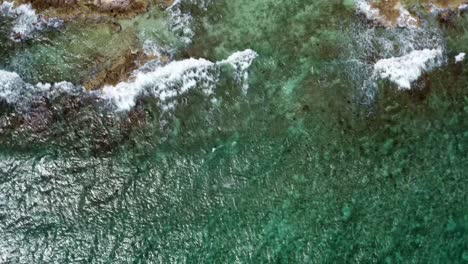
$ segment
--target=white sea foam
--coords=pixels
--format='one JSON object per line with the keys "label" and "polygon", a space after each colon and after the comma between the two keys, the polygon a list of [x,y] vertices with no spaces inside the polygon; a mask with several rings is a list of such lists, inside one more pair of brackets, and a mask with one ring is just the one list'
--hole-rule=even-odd
{"label": "white sea foam", "polygon": [[15,104],[19,98],[18,94],[25,84],[21,78],[17,73],[0,70],[0,98],[4,100],[9,104]]}
{"label": "white sea foam", "polygon": [[76,86],[68,82],[61,82],[53,84],[47,84],[39,83],[34,85],[24,82],[22,78],[17,73],[0,70],[0,100],[2,100],[9,104],[21,109],[27,108],[33,99],[39,97],[46,97],[52,99],[64,94],[76,95],[84,92],[84,88],[80,86]]}
{"label": "white sea foam", "polygon": [[237,80],[245,93],[247,88],[247,72],[257,55],[255,51],[249,49],[244,51],[235,53],[225,60],[214,62],[203,59],[190,59],[175,61],[165,65],[158,64],[151,70],[137,71],[130,81],[120,83],[115,86],[106,86],[99,90],[87,93],[82,86],[76,86],[68,82],[62,82],[53,84],[41,83],[34,85],[24,82],[18,74],[0,70],[0,99],[21,109],[27,108],[32,100],[39,97],[54,98],[63,94],[76,95],[91,95],[101,99],[117,111],[128,111],[134,106],[139,96],[149,96],[158,98],[159,105],[163,111],[169,111],[177,107],[177,98],[195,89],[200,91],[207,96],[213,95],[220,76],[220,68],[227,65],[232,66],[236,80]]}
{"label": "white sea foam", "polygon": [[8,17],[15,20],[11,29],[10,39],[16,42],[20,42],[27,39],[34,37],[34,34],[45,29],[50,28],[57,28],[63,25],[63,21],[56,19],[47,19],[40,15],[36,14],[36,11],[32,8],[31,4],[23,4],[16,7],[14,6],[13,2],[9,2],[5,1],[0,6],[0,16]]}
{"label": "white sea foam", "polygon": [[196,88],[200,89],[205,95],[209,95],[213,94],[216,83],[219,78],[219,67],[229,64],[233,67],[238,80],[242,82],[242,89],[246,92],[247,87],[248,69],[258,54],[252,50],[247,50],[240,52],[236,52],[227,59],[217,62],[213,62],[203,59],[188,59],[180,61],[175,61],[163,66],[158,67],[154,70],[150,72],[138,72],[133,80],[128,82],[122,82],[115,86],[107,86],[98,92],[100,97],[110,102],[116,107],[117,111],[129,111],[135,104],[136,98],[141,95],[149,95],[159,98],[161,108],[164,111],[172,110],[177,104],[175,98],[188,92]]}
{"label": "white sea foam", "polygon": [[235,72],[235,77],[238,82],[242,84],[242,89],[245,94],[248,89],[248,80],[249,74],[248,69],[258,55],[255,51],[250,49],[240,52],[235,52],[225,60],[221,63],[228,63],[234,68]]}
{"label": "white sea foam", "polygon": [[374,66],[374,76],[381,79],[387,79],[398,85],[399,89],[411,89],[411,83],[417,80],[422,74],[442,65],[443,63],[443,54],[442,49],[426,49],[422,50],[415,50],[406,55],[399,57],[395,57],[379,60]]}
{"label": "white sea foam", "polygon": [[[391,23],[384,17],[379,9],[373,7],[370,0],[356,0],[357,13],[365,15],[367,19],[376,23],[358,23],[353,27],[352,40],[348,43],[349,57],[345,64],[351,82],[360,88],[359,98],[363,104],[373,104],[376,95],[379,91],[378,84],[378,79],[387,79],[396,84],[401,89],[410,89],[413,82],[420,78],[423,73],[429,72],[435,68],[447,62],[445,51],[446,42],[440,29],[436,27],[430,27],[430,23],[424,23],[421,18],[414,17],[405,9],[398,4],[394,8],[400,12],[400,18]],[[377,25],[385,26],[386,30],[381,30]]]}
{"label": "white sea foam", "polygon": [[400,15],[397,20],[397,23],[398,27],[415,28],[419,27],[418,26],[418,19],[411,15],[409,11],[401,6],[399,8]]}
{"label": "white sea foam", "polygon": [[175,7],[180,5],[182,2],[182,0],[175,0],[167,9],[169,10]]}
{"label": "white sea foam", "polygon": [[380,16],[380,11],[377,9],[372,7],[370,3],[365,0],[357,0],[356,3],[357,12],[364,14],[369,20],[374,20],[375,18]]}
{"label": "white sea foam", "polygon": [[466,53],[461,53],[456,56],[455,57],[455,62],[457,63],[461,62],[465,59]]}
{"label": "white sea foam", "polygon": [[177,0],[170,6],[166,10],[170,16],[170,30],[179,35],[181,41],[187,45],[191,44],[195,34],[193,27],[193,18],[191,14],[182,12],[182,8],[183,0]]}
{"label": "white sea foam", "polygon": [[183,10],[184,5],[189,6],[191,5],[206,11],[208,7],[212,2],[212,0],[175,0],[172,5],[167,8],[166,11],[170,16],[169,25],[171,31],[178,35],[181,41],[186,45],[190,45],[193,41],[195,34],[194,22],[194,18],[191,13],[186,10]]}
{"label": "white sea foam", "polygon": [[159,98],[163,104],[170,99],[195,87],[197,83],[193,77],[206,78],[210,77],[207,72],[213,63],[204,59],[187,59],[187,60],[171,62],[167,65],[156,69],[155,71],[147,73],[138,73],[133,81],[129,82],[122,82],[115,86],[107,86],[102,89],[101,93],[101,97],[112,102],[116,106],[118,110],[124,111],[129,110],[134,106],[136,97],[142,94],[149,93]]}
{"label": "white sea foam", "polygon": [[149,40],[145,40],[143,44],[143,51],[146,55],[150,56],[161,57],[163,52],[164,54],[165,52],[163,48],[162,48],[153,41]]}

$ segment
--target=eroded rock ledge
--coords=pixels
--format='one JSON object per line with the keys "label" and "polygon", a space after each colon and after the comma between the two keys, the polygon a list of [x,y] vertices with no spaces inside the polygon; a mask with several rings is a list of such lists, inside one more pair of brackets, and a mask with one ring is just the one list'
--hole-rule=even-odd
{"label": "eroded rock ledge", "polygon": [[46,16],[59,18],[67,21],[72,20],[78,17],[92,17],[101,16],[125,18],[131,18],[143,13],[147,12],[152,4],[161,6],[162,8],[170,6],[175,1],[171,0],[16,0],[15,3],[19,5],[29,3],[33,6],[33,8],[42,13]]}

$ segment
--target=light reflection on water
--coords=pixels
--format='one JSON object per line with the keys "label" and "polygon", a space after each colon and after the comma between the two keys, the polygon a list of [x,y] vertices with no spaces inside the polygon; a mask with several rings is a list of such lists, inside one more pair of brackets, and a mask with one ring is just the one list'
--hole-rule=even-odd
{"label": "light reflection on water", "polygon": [[[215,104],[196,92],[180,99],[179,107],[169,116],[158,108],[156,98],[141,98],[133,110],[124,114],[106,112],[91,101],[62,97],[49,101],[40,101],[22,116],[5,106],[0,119],[0,225],[0,262],[23,263],[75,262],[212,263],[236,262],[391,263],[461,263],[467,259],[468,217],[466,211],[468,124],[468,104],[466,63],[446,65],[422,77],[411,91],[397,92],[392,83],[382,82],[371,105],[362,105],[358,94],[360,87],[351,76],[361,81],[366,76],[353,76],[345,62],[353,56],[366,62],[397,54],[365,53],[356,41],[360,36],[349,29],[368,30],[369,26],[338,1],[247,1],[217,2],[204,17],[197,17],[199,30],[192,46],[177,53],[176,57],[193,56],[218,61],[235,51],[251,48],[260,53],[251,70],[247,95],[235,88],[235,77],[223,69]],[[129,44],[122,40],[136,36],[131,31],[113,32],[104,24],[82,28],[69,28],[13,50],[8,60],[32,80],[41,77],[62,80],[68,75],[79,80],[89,72],[89,63],[96,60],[94,54],[109,52],[111,57]],[[454,28],[441,28],[448,57],[460,53],[465,45],[467,18],[462,15]],[[402,37],[405,31],[383,32],[384,38]],[[150,23],[141,22],[127,27],[151,27]],[[115,41],[116,48],[105,47],[110,37]],[[396,40],[395,53],[404,45]],[[380,50],[379,43],[370,46]],[[59,62],[47,66],[44,62]],[[356,69],[356,74],[367,73]]]}

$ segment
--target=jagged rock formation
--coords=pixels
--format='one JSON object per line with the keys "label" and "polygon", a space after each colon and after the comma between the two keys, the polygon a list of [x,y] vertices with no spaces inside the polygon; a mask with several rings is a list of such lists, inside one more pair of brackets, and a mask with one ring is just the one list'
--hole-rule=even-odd
{"label": "jagged rock formation", "polygon": [[147,11],[150,5],[150,0],[17,0],[17,4],[32,3],[33,8],[41,12],[46,16],[57,17],[66,20],[72,20],[77,17],[92,17],[97,15],[95,14],[113,17],[133,17]]}

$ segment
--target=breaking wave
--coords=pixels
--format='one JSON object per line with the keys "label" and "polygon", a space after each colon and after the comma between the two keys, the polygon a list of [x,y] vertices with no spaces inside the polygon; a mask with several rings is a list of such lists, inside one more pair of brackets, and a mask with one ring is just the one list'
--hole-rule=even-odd
{"label": "breaking wave", "polygon": [[444,60],[442,50],[440,49],[433,49],[415,50],[406,55],[399,57],[395,57],[379,60],[374,66],[374,78],[381,79],[387,79],[398,85],[399,89],[411,89],[411,83],[419,79],[422,74],[430,71],[433,69],[442,65]]}
{"label": "breaking wave", "polygon": [[45,18],[44,16],[36,14],[36,11],[32,8],[31,4],[23,4],[15,7],[13,2],[8,2],[4,1],[0,6],[0,17],[5,17],[13,20],[13,24],[10,35],[10,39],[16,42],[20,42],[29,39],[33,38],[37,33],[47,29],[55,29],[63,26],[63,21],[58,19],[52,18]]}
{"label": "breaking wave", "polygon": [[234,75],[245,93],[248,87],[248,69],[258,54],[250,49],[244,51],[235,53],[225,60],[217,62],[213,62],[203,59],[194,59],[192,58],[180,61],[175,61],[163,66],[157,67],[154,71],[146,72],[137,72],[133,80],[129,82],[122,82],[115,86],[107,86],[98,92],[100,97],[109,101],[115,106],[117,111],[126,111],[132,108],[135,104],[136,98],[141,95],[151,95],[159,98],[162,110],[171,110],[177,105],[175,98],[196,88],[201,89],[206,96],[212,95],[220,74],[220,67],[227,64],[232,66],[234,70]]}
{"label": "breaking wave", "polygon": [[[447,61],[446,48],[446,43],[440,29],[430,26],[427,22],[420,19],[418,24],[412,19],[399,19],[394,26],[381,15],[379,10],[370,5],[368,1],[360,0],[356,2],[356,13],[365,15],[365,19],[353,26],[351,41],[346,44],[352,52],[346,55],[345,67],[349,73],[349,77],[356,87],[361,87],[361,97],[365,103],[372,103],[378,91],[378,80],[387,79],[394,83],[399,89],[411,89],[412,83],[418,80],[422,74],[444,65]],[[399,7],[400,14],[406,18],[408,14],[402,6]]]}
{"label": "breaking wave", "polygon": [[251,49],[235,53],[225,60],[214,62],[203,59],[188,59],[171,62],[165,65],[158,64],[151,70],[137,71],[130,81],[120,83],[115,86],[105,86],[100,90],[88,92],[81,86],[66,82],[51,84],[40,84],[33,85],[25,82],[17,73],[0,70],[0,99],[20,110],[27,109],[35,99],[42,97],[53,99],[60,95],[93,96],[105,102],[108,107],[118,112],[130,110],[135,104],[138,97],[145,96],[157,97],[162,111],[169,111],[176,107],[178,97],[185,94],[194,89],[198,89],[208,96],[212,96],[221,74],[220,68],[229,64],[233,70],[234,77],[243,91],[247,93],[248,83],[248,70],[258,54]]}

